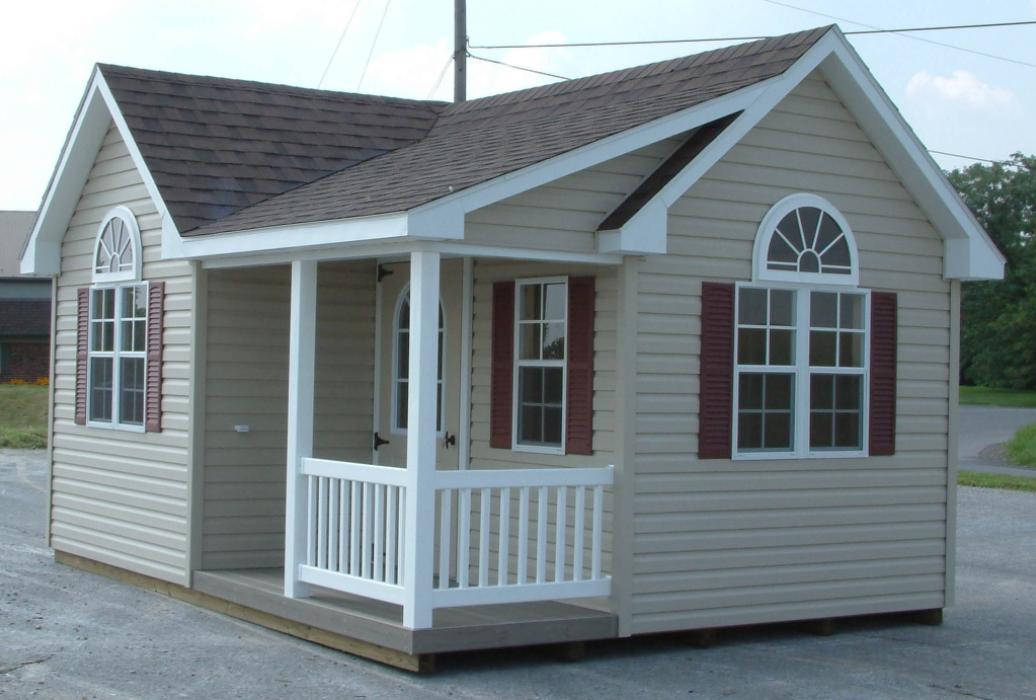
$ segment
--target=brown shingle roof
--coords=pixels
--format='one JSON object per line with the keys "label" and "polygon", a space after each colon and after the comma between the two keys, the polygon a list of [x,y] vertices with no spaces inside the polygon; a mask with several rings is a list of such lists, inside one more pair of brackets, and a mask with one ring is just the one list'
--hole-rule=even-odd
{"label": "brown shingle roof", "polygon": [[830,28],[824,27],[700,54],[451,105],[346,94],[101,66],[181,234],[197,235],[339,219],[408,210],[431,201],[783,73]]}

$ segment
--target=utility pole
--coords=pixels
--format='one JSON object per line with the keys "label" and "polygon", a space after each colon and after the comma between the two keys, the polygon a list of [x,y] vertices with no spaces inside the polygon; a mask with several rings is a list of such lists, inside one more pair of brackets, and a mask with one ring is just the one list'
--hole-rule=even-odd
{"label": "utility pole", "polygon": [[455,45],[453,57],[454,67],[454,102],[461,102],[466,100],[466,71],[467,43],[466,20],[466,0],[455,0]]}

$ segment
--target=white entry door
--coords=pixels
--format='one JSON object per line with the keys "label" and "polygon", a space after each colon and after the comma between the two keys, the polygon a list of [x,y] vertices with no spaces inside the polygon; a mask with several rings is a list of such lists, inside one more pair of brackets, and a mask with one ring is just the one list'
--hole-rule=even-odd
{"label": "white entry door", "polygon": [[[380,339],[380,356],[377,363],[379,376],[379,415],[375,455],[375,464],[401,467],[406,465],[406,442],[409,351],[409,293],[410,263],[383,263],[384,275],[380,284],[381,314],[378,320]],[[441,469],[458,468],[458,450],[461,338],[461,319],[463,280],[463,260],[443,260],[441,267],[441,281],[438,386],[437,466]]]}

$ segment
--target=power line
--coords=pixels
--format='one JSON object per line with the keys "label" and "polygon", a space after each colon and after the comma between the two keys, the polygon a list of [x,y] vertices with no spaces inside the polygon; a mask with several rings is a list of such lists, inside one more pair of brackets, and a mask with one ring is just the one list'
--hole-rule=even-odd
{"label": "power line", "polygon": [[432,89],[428,93],[426,99],[431,99],[440,86],[443,80],[447,70],[453,61],[454,60],[452,55],[450,55],[444,64]]}
{"label": "power line", "polygon": [[336,45],[322,73],[317,88],[321,87],[334,60],[351,25],[359,7],[363,0],[357,0],[338,38]]}
{"label": "power line", "polygon": [[977,157],[932,149],[928,149],[929,153],[981,162],[985,162],[1004,165],[1012,163],[1012,161],[1006,160],[1000,160]]}
{"label": "power line", "polygon": [[[1036,67],[1036,64],[963,47],[917,36],[901,35],[906,38],[968,53],[1028,67]],[[885,30],[884,28],[850,19],[832,15],[801,7],[779,0],[761,0],[766,3],[791,9],[822,17],[865,27],[871,30],[893,33],[897,33],[896,30]]]}
{"label": "power line", "polygon": [[[767,35],[747,35],[700,38],[583,42],[559,42],[528,44],[471,45],[470,48],[491,50],[502,49],[566,48],[603,47],[727,42],[725,41],[750,41],[771,38]],[[940,31],[1035,25],[1036,21],[1025,21],[956,25],[951,25],[886,29],[848,19],[809,10],[773,0],[763,0],[771,3],[832,19],[870,28],[869,29],[843,32],[846,36],[855,35],[903,34],[909,32]],[[1035,67],[1035,64],[919,37],[905,36],[907,38],[1016,64]]]}
{"label": "power line", "polygon": [[369,50],[364,66],[357,84],[356,90],[359,91],[368,69],[383,26],[392,0],[386,0],[384,8],[372,43]]}
{"label": "power line", "polygon": [[531,73],[563,80],[570,80],[570,78],[556,74],[538,70],[517,65],[498,60],[467,53],[468,57],[477,60],[504,66],[515,69]]}

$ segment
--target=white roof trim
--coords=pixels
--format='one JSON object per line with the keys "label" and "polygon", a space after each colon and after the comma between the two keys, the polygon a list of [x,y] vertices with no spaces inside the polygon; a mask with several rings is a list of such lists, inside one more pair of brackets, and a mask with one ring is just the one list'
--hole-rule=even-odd
{"label": "white roof trim", "polygon": [[22,256],[21,267],[22,274],[55,275],[60,272],[60,247],[98,152],[111,123],[115,124],[162,220],[162,258],[182,257],[179,235],[140,152],[100,70],[95,67],[45,194],[40,210]]}

